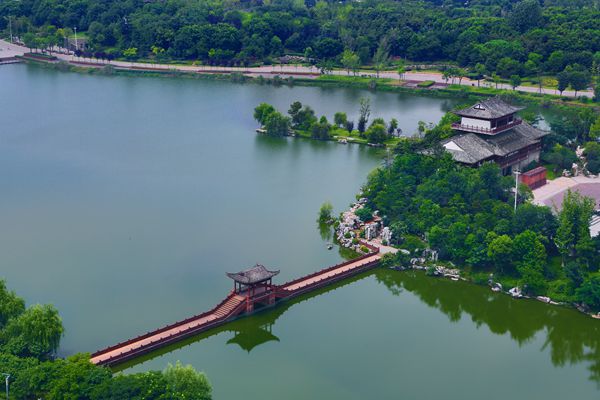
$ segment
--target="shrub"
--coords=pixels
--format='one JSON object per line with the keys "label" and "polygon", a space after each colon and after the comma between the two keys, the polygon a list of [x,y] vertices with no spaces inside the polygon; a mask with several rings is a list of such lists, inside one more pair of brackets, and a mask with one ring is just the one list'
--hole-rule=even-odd
{"label": "shrub", "polygon": [[358,218],[362,221],[365,222],[370,220],[373,216],[373,211],[368,207],[365,207],[358,209],[355,213]]}
{"label": "shrub", "polygon": [[435,83],[435,81],[427,80],[428,81],[424,81],[417,84],[417,87],[422,88],[428,88],[434,85]]}

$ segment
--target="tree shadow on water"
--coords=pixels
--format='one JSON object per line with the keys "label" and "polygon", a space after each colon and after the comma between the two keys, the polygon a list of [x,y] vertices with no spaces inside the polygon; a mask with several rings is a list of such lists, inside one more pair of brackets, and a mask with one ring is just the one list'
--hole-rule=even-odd
{"label": "tree shadow on water", "polygon": [[451,322],[457,322],[464,316],[469,316],[477,327],[487,326],[492,333],[499,335],[507,334],[520,346],[529,342],[538,334],[545,335],[545,342],[541,350],[549,349],[551,360],[554,366],[562,366],[584,362],[588,364],[589,378],[600,387],[600,321],[592,319],[572,309],[544,304],[535,300],[516,300],[504,294],[491,292],[489,288],[464,282],[455,282],[445,279],[427,277],[424,273],[414,271],[400,272],[389,270],[379,270],[376,275],[377,282],[381,283],[395,296],[409,291],[430,307],[437,309],[446,314]]}

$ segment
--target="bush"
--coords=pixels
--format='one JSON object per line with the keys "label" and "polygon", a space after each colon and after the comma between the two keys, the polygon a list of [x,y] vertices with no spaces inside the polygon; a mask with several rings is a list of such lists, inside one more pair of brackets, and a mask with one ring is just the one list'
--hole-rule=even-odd
{"label": "bush", "polygon": [[362,221],[365,222],[371,220],[373,216],[373,212],[370,208],[366,207],[365,207],[358,209],[355,213],[358,218]]}
{"label": "bush", "polygon": [[417,84],[417,87],[422,88],[428,88],[434,85],[435,83],[435,81],[427,80],[429,81],[424,81]]}

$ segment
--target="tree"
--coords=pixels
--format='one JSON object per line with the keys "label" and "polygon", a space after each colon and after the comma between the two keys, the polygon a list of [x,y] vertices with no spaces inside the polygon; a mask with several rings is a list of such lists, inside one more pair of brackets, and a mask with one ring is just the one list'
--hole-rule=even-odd
{"label": "tree", "polygon": [[392,118],[390,121],[388,128],[388,133],[389,135],[393,135],[397,130],[398,126],[398,122],[396,118]]}
{"label": "tree", "polygon": [[163,373],[165,379],[167,384],[167,388],[168,398],[172,399],[208,400],[212,399],[212,388],[205,375],[196,371],[191,365],[184,366],[178,361],[175,365],[169,364]]}
{"label": "tree", "polygon": [[496,71],[500,76],[504,78],[508,78],[512,75],[517,75],[521,74],[522,67],[520,62],[516,60],[509,57],[504,57],[497,63]]}
{"label": "tree", "polygon": [[347,71],[348,75],[352,71],[355,76],[357,70],[360,65],[360,59],[357,54],[347,49],[342,53],[341,62],[342,64]]}
{"label": "tree", "polygon": [[377,123],[370,126],[366,133],[368,139],[370,143],[381,143],[385,141],[388,137],[387,132],[385,125]]}
{"label": "tree", "polygon": [[290,118],[285,116],[278,111],[274,111],[266,117],[264,126],[267,134],[273,136],[283,136],[288,135],[291,126],[291,122]]}
{"label": "tree", "polygon": [[267,120],[268,116],[274,112],[275,112],[275,108],[271,105],[266,103],[260,103],[254,110],[254,119],[262,125],[265,125]]}
{"label": "tree", "polygon": [[570,72],[565,70],[557,74],[557,88],[561,95],[564,91],[568,88],[570,80],[571,79]]}
{"label": "tree", "polygon": [[522,81],[521,77],[518,75],[511,75],[510,79],[511,85],[514,91],[516,88],[517,87],[521,85]]}
{"label": "tree", "polygon": [[19,356],[30,356],[39,358],[43,358],[49,356],[57,350],[64,330],[62,325],[62,321],[56,309],[50,305],[38,305],[30,307],[16,318],[11,319],[6,326],[5,331],[9,338],[4,348],[6,351]]}
{"label": "tree", "polygon": [[342,112],[336,112],[334,116],[334,122],[337,127],[345,127],[347,122],[347,117],[346,113]]}
{"label": "tree", "polygon": [[25,304],[24,300],[16,295],[13,291],[9,291],[6,286],[4,280],[0,280],[0,331],[10,319],[15,318],[22,314],[25,310]]}
{"label": "tree", "polygon": [[350,133],[354,130],[354,121],[347,121],[346,125],[345,126],[346,130]]}
{"label": "tree", "polygon": [[593,199],[583,196],[577,192],[572,192],[569,188],[563,199],[562,208],[558,215],[559,227],[558,225],[555,241],[564,261],[568,257],[577,257],[579,253],[587,253],[591,244],[589,228],[595,207],[595,203]]}
{"label": "tree", "polygon": [[123,51],[123,56],[126,58],[131,60],[137,58],[138,52],[138,48],[134,47],[129,47],[131,48],[128,48]]}
{"label": "tree", "polygon": [[600,272],[589,274],[589,277],[585,278],[581,287],[576,290],[576,293],[578,300],[584,303],[591,308],[596,310],[600,310]]}
{"label": "tree", "polygon": [[332,217],[333,207],[331,203],[327,201],[321,205],[319,212],[319,216],[318,221],[322,223],[329,221]]}
{"label": "tree", "polygon": [[493,73],[492,74],[492,79],[495,84],[495,88],[498,89],[498,85],[500,82],[500,78],[495,72]]}
{"label": "tree", "polygon": [[358,209],[355,213],[355,214],[361,221],[366,222],[372,219],[373,217],[373,212],[370,208],[366,207],[363,207]]}
{"label": "tree", "polygon": [[327,120],[325,116],[322,116],[319,121],[313,124],[311,128],[311,137],[315,139],[322,140],[328,140],[330,137],[330,133],[331,127]]}
{"label": "tree", "polygon": [[575,92],[575,96],[577,96],[577,92],[583,90],[587,89],[591,82],[591,77],[588,71],[574,70],[576,71],[571,72],[570,77],[570,83]]}
{"label": "tree", "polygon": [[538,0],[523,0],[515,5],[511,14],[510,15],[510,22],[518,31],[524,32],[534,27],[536,27],[542,22],[542,10]]}
{"label": "tree", "polygon": [[358,129],[360,133],[364,133],[365,131],[366,125],[370,116],[371,109],[370,106],[370,99],[368,98],[364,98],[364,97],[360,99],[360,109],[359,114]]}
{"label": "tree", "polygon": [[484,64],[480,63],[477,63],[474,68],[474,71],[477,76],[477,84],[479,88],[480,86],[480,82],[482,78],[483,78],[486,72],[486,68]]}
{"label": "tree", "polygon": [[387,40],[384,38],[382,38],[377,49],[373,58],[373,62],[376,72],[377,79],[379,77],[379,72],[387,67],[389,60],[389,48]]}
{"label": "tree", "polygon": [[402,60],[400,60],[397,66],[397,70],[399,79],[400,80],[404,79],[406,71],[406,65],[404,61]]}
{"label": "tree", "polygon": [[503,235],[499,236],[487,238],[489,242],[487,250],[487,254],[489,258],[498,271],[504,273],[509,272],[512,266],[513,242],[511,238],[507,235]]}
{"label": "tree", "polygon": [[589,135],[588,135],[590,139],[595,140],[596,140],[600,139],[600,117],[598,117],[594,123],[590,126]]}
{"label": "tree", "polygon": [[288,114],[289,114],[291,118],[292,126],[296,127],[300,124],[299,117],[301,108],[302,110],[302,105],[300,101],[295,101],[290,105],[290,109],[288,110]]}

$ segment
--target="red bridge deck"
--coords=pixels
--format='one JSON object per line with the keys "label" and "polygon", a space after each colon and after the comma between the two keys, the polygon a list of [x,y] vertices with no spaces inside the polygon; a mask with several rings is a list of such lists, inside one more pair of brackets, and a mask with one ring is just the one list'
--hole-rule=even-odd
{"label": "red bridge deck", "polygon": [[[104,349],[92,354],[91,362],[100,365],[116,365],[144,354],[223,324],[251,310],[248,306],[248,302],[253,300],[235,293],[230,293],[228,297],[210,311],[164,327],[110,347]],[[353,260],[345,262],[303,277],[279,286],[274,286],[274,295],[275,301],[291,298],[330,284],[375,267],[379,263],[381,256],[378,248],[368,245],[371,253]]]}

